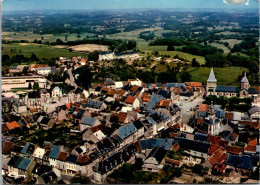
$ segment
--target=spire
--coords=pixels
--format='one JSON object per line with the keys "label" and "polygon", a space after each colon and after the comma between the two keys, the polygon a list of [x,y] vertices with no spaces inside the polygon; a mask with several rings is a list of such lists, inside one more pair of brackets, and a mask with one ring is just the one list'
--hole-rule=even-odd
{"label": "spire", "polygon": [[241,81],[241,83],[249,83],[249,82],[246,76],[246,72],[245,71],[244,76]]}
{"label": "spire", "polygon": [[216,78],[215,77],[213,68],[211,68],[211,71],[208,79],[207,82],[217,82]]}

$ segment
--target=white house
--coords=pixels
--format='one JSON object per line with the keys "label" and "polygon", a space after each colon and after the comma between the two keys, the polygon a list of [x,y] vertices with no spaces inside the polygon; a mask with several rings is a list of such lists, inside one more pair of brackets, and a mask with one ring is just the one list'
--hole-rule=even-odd
{"label": "white house", "polygon": [[37,69],[37,73],[40,75],[48,75],[48,74],[56,72],[56,68],[54,67],[40,67]]}
{"label": "white house", "polygon": [[62,97],[62,93],[61,89],[57,86],[52,90],[52,97]]}
{"label": "white house", "polygon": [[128,96],[125,101],[125,103],[126,103],[131,107],[135,109],[140,107],[140,100],[137,98],[132,96]]}

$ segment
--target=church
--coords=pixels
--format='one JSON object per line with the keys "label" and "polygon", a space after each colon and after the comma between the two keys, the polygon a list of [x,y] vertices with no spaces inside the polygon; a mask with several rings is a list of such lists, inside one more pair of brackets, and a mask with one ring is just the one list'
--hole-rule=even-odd
{"label": "church", "polygon": [[244,72],[244,76],[241,81],[240,86],[241,87],[227,86],[218,86],[217,84],[217,80],[215,77],[214,71],[212,67],[211,70],[211,71],[207,81],[206,92],[206,96],[213,95],[219,96],[223,96],[229,98],[233,97],[248,98],[252,98],[254,103],[260,102],[260,95],[258,91],[254,88],[250,87],[250,85],[245,73]]}

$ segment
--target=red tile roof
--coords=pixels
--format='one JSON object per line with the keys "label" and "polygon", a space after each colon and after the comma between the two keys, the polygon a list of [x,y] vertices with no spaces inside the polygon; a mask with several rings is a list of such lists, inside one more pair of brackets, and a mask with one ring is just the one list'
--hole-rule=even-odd
{"label": "red tile roof", "polygon": [[224,148],[228,151],[227,152],[234,154],[238,154],[243,153],[243,147],[231,146],[226,146],[226,148]]}
{"label": "red tile roof", "polygon": [[180,149],[180,147],[178,143],[175,143],[172,147],[175,153],[176,152]]}
{"label": "red tile roof", "polygon": [[133,87],[132,85],[131,91],[135,91],[134,92],[138,90],[139,86],[135,85]]}
{"label": "red tile roof", "polygon": [[138,152],[141,152],[142,151],[139,141],[137,141],[134,143],[133,144],[137,149]]}
{"label": "red tile roof", "polygon": [[10,130],[17,128],[19,128],[20,127],[18,123],[15,121],[11,122],[10,122],[6,124],[7,126]]}
{"label": "red tile roof", "polygon": [[77,160],[77,163],[85,164],[89,162],[90,160],[91,162],[91,158],[89,156],[85,155],[84,156],[80,155]]}
{"label": "red tile roof", "polygon": [[107,128],[106,129],[105,125],[101,124],[97,126],[95,126],[90,128],[90,130],[94,133],[100,130],[105,134],[109,132]]}
{"label": "red tile roof", "polygon": [[64,161],[65,161],[68,156],[68,153],[64,152],[60,152],[57,158],[57,160]]}
{"label": "red tile roof", "polygon": [[209,155],[211,155],[220,148],[221,148],[221,146],[213,144],[212,144],[209,149],[208,152]]}
{"label": "red tile roof", "polygon": [[9,141],[7,141],[3,143],[2,152],[4,154],[8,154],[14,146],[14,143]]}
{"label": "red tile roof", "polygon": [[2,133],[8,132],[9,130],[9,129],[6,124],[5,122],[3,125],[2,123]]}
{"label": "red tile roof", "polygon": [[208,111],[209,109],[209,105],[205,104],[201,104],[199,107],[199,111]]}
{"label": "red tile roof", "polygon": [[114,96],[116,92],[112,89],[110,89],[107,93],[107,95],[112,96]]}
{"label": "red tile roof", "polygon": [[247,145],[244,147],[244,151],[252,152],[256,152],[256,145],[252,146],[254,145]]}
{"label": "red tile roof", "polygon": [[125,101],[126,103],[133,104],[136,98],[132,96],[128,96]]}
{"label": "red tile roof", "polygon": [[228,165],[221,163],[223,164],[220,164],[216,163],[215,165],[214,163],[213,169],[217,171],[217,172],[224,173],[227,166]]}
{"label": "red tile roof", "polygon": [[161,107],[169,107],[170,103],[170,100],[161,100],[160,104],[158,105]]}
{"label": "red tile roof", "polygon": [[189,82],[190,84],[189,85],[193,87],[202,87],[202,83],[200,82]]}
{"label": "red tile roof", "polygon": [[252,145],[253,146],[257,145],[257,138],[251,138],[250,140],[249,138],[248,145]]}
{"label": "red tile roof", "polygon": [[212,166],[219,161],[218,160],[218,159],[215,154],[212,154],[209,158],[208,160],[211,164]]}
{"label": "red tile roof", "polygon": [[204,122],[205,121],[201,118],[198,118],[197,123],[198,123],[202,125]]}
{"label": "red tile roof", "polygon": [[256,129],[260,129],[260,122],[256,122],[246,121],[238,121],[238,124],[241,124],[249,126],[252,128]]}
{"label": "red tile roof", "polygon": [[234,118],[234,114],[232,113],[225,113],[225,119],[228,119],[233,120]]}
{"label": "red tile roof", "polygon": [[117,120],[120,122],[125,122],[125,121],[127,118],[127,113],[123,112],[120,112],[118,116],[119,119]]}

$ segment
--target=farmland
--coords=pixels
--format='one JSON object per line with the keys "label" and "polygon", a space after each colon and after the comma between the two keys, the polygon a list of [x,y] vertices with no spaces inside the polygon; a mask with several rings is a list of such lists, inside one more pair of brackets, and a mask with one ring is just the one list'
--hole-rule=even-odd
{"label": "farmland", "polygon": [[43,45],[43,44],[24,43],[21,43],[17,44],[3,44],[2,47],[3,47],[2,54],[8,54],[11,56],[19,54],[23,54],[24,56],[29,57],[34,53],[38,58],[54,58],[62,56],[71,57],[80,55],[81,56],[87,57],[87,54],[78,53],[74,52],[70,52],[66,49],[60,48],[56,48],[52,46]]}

